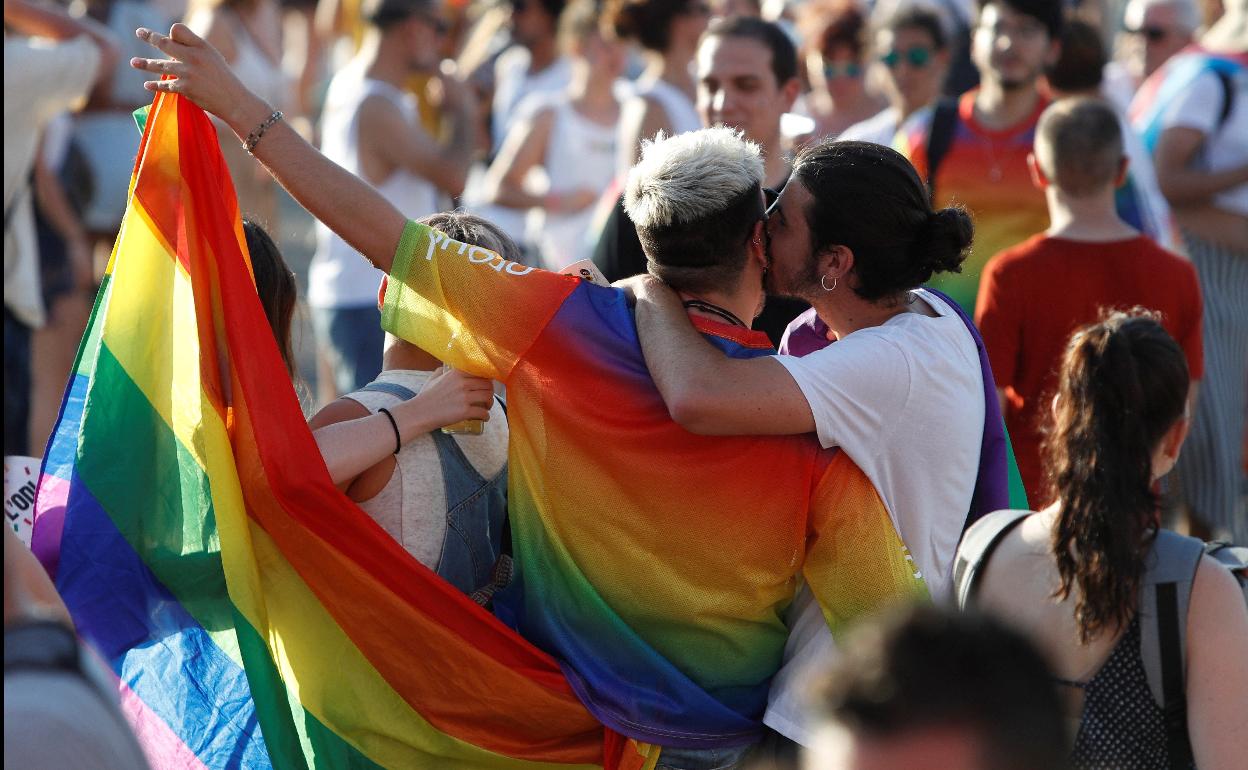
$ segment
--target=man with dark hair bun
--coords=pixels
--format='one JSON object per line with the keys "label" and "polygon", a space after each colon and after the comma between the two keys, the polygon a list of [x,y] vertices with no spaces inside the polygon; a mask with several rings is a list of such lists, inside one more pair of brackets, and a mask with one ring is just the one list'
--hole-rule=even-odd
{"label": "man with dark hair bun", "polygon": [[[753,436],[710,440],[691,434],[672,419],[648,373],[625,292],[527,266],[407,219],[367,184],[330,162],[277,119],[254,151],[297,200],[390,275],[383,308],[384,328],[469,373],[505,382],[510,410],[509,511],[518,573],[493,602],[498,617],[558,659],[572,689],[594,717],[623,736],[662,747],[658,768],[734,769],[765,732],[761,719],[789,630],[783,619],[800,581],[811,587],[828,625],[838,633],[861,614],[889,602],[922,597],[926,590],[876,489],[846,453],[823,452],[809,437]],[[648,145],[629,177],[627,203],[659,265],[683,271],[674,279],[690,293],[679,322],[694,321],[722,352],[745,358],[768,354],[769,344],[746,324],[760,304],[765,266],[763,163],[759,147],[725,126],[691,132]],[[177,60],[135,59],[131,65],[149,72],[176,71],[176,79],[147,82],[146,88],[183,94],[245,136],[273,110],[230,73],[220,54],[180,24],[167,36],[141,29],[138,35]],[[691,272],[730,262],[730,246],[740,266],[735,282],[699,286]],[[724,248],[699,254],[683,250],[691,232],[721,225]],[[509,704],[483,703],[479,709],[502,709]]]}
{"label": "man with dark hair bun", "polygon": [[[969,518],[1006,505],[1006,451],[991,378],[969,319],[944,295],[919,288],[937,272],[958,271],[972,237],[969,214],[957,208],[933,210],[922,180],[902,155],[886,147],[866,142],[826,141],[800,151],[790,180],[768,214],[768,293],[800,298],[812,304],[824,346],[802,357],[783,355],[740,361],[728,359],[696,337],[673,293],[651,279],[636,283],[638,328],[649,369],[675,420],[691,432],[709,435],[817,433],[824,447],[837,446],[863,469],[883,498],[934,598],[948,596],[957,541]],[[773,685],[766,721],[775,730],[804,745],[811,739],[800,694],[811,674],[835,652],[815,605],[798,600],[784,666]]]}

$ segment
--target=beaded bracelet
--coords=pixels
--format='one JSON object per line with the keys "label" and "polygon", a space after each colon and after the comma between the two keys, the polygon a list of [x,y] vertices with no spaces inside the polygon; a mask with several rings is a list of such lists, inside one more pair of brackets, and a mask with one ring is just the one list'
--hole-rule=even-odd
{"label": "beaded bracelet", "polygon": [[284,118],[283,112],[279,110],[275,110],[270,116],[255,129],[251,131],[242,144],[243,148],[252,155],[254,150],[267,130]]}

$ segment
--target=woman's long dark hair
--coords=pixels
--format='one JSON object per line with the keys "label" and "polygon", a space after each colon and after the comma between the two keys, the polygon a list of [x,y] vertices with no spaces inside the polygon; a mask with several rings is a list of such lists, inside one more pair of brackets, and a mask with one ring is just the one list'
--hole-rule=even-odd
{"label": "woman's long dark hair", "polygon": [[1075,616],[1082,644],[1104,631],[1121,629],[1134,617],[1145,555],[1157,528],[1157,497],[1152,488],[1152,456],[1164,435],[1183,417],[1190,383],[1186,360],[1180,347],[1149,312],[1139,308],[1107,314],[1102,321],[1076,331],[1062,359],[1054,426],[1044,446],[1052,489],[1061,506],[1051,542],[1061,582],[1055,598],[1066,599],[1077,586]]}
{"label": "woman's long dark hair", "polygon": [[286,264],[278,248],[264,228],[249,219],[244,218],[242,223],[258,295],[287,370],[293,381],[296,376],[296,363],[294,359],[291,330],[297,295],[296,280],[294,274]]}

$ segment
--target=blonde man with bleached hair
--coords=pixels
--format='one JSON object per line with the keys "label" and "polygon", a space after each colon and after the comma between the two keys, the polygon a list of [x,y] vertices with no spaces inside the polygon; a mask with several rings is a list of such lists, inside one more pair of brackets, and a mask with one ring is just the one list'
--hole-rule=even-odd
{"label": "blonde man with bleached hair", "polygon": [[[766,264],[760,225],[766,211],[762,187],[764,166],[759,145],[745,139],[740,131],[720,126],[643,143],[641,159],[628,176],[624,198],[625,210],[636,225],[650,273],[679,290],[698,294],[736,290],[748,272],[759,288]],[[758,301],[747,322],[761,311],[763,298],[760,291]],[[747,258],[756,252],[756,260]]]}

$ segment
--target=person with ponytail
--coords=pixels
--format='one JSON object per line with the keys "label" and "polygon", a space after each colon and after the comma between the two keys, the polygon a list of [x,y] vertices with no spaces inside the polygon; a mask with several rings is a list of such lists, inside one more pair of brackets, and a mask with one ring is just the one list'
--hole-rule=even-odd
{"label": "person with ponytail", "polygon": [[[1150,565],[1158,561],[1153,549],[1159,526],[1157,483],[1174,466],[1189,427],[1188,398],[1190,379],[1184,352],[1150,312],[1138,308],[1106,314],[1102,321],[1075,331],[1062,359],[1045,448],[1046,468],[1054,502],[1008,531],[977,570],[975,601],[978,607],[998,614],[1030,635],[1046,653],[1065,691],[1074,740],[1073,767],[1183,767],[1169,752],[1164,714],[1151,694],[1141,651],[1141,588]],[[1244,736],[1248,721],[1248,615],[1239,586],[1229,572],[1209,556],[1202,556],[1192,581],[1186,630],[1185,681],[1188,735],[1196,767],[1222,768],[1242,765]],[[976,540],[976,527],[968,531],[963,548]]]}
{"label": "person with ponytail", "polygon": [[[770,211],[764,235],[769,253],[766,292],[808,301],[813,310],[790,325],[785,344],[793,354],[732,361],[704,342],[683,317],[683,306],[700,298],[677,294],[654,278],[633,279],[638,329],[647,364],[673,418],[690,432],[711,435],[816,433],[824,447],[838,447],[859,465],[880,494],[934,600],[949,596],[954,553],[969,516],[1009,505],[1006,490],[1006,451],[992,378],[972,324],[950,298],[920,287],[937,273],[958,270],[972,239],[972,220],[961,208],[933,209],[925,185],[909,162],[896,151],[874,143],[824,140],[799,152],[789,181]],[[814,602],[802,602],[782,670],[773,686],[767,724],[805,746],[811,738],[801,694],[810,673],[825,664],[833,646]]]}

